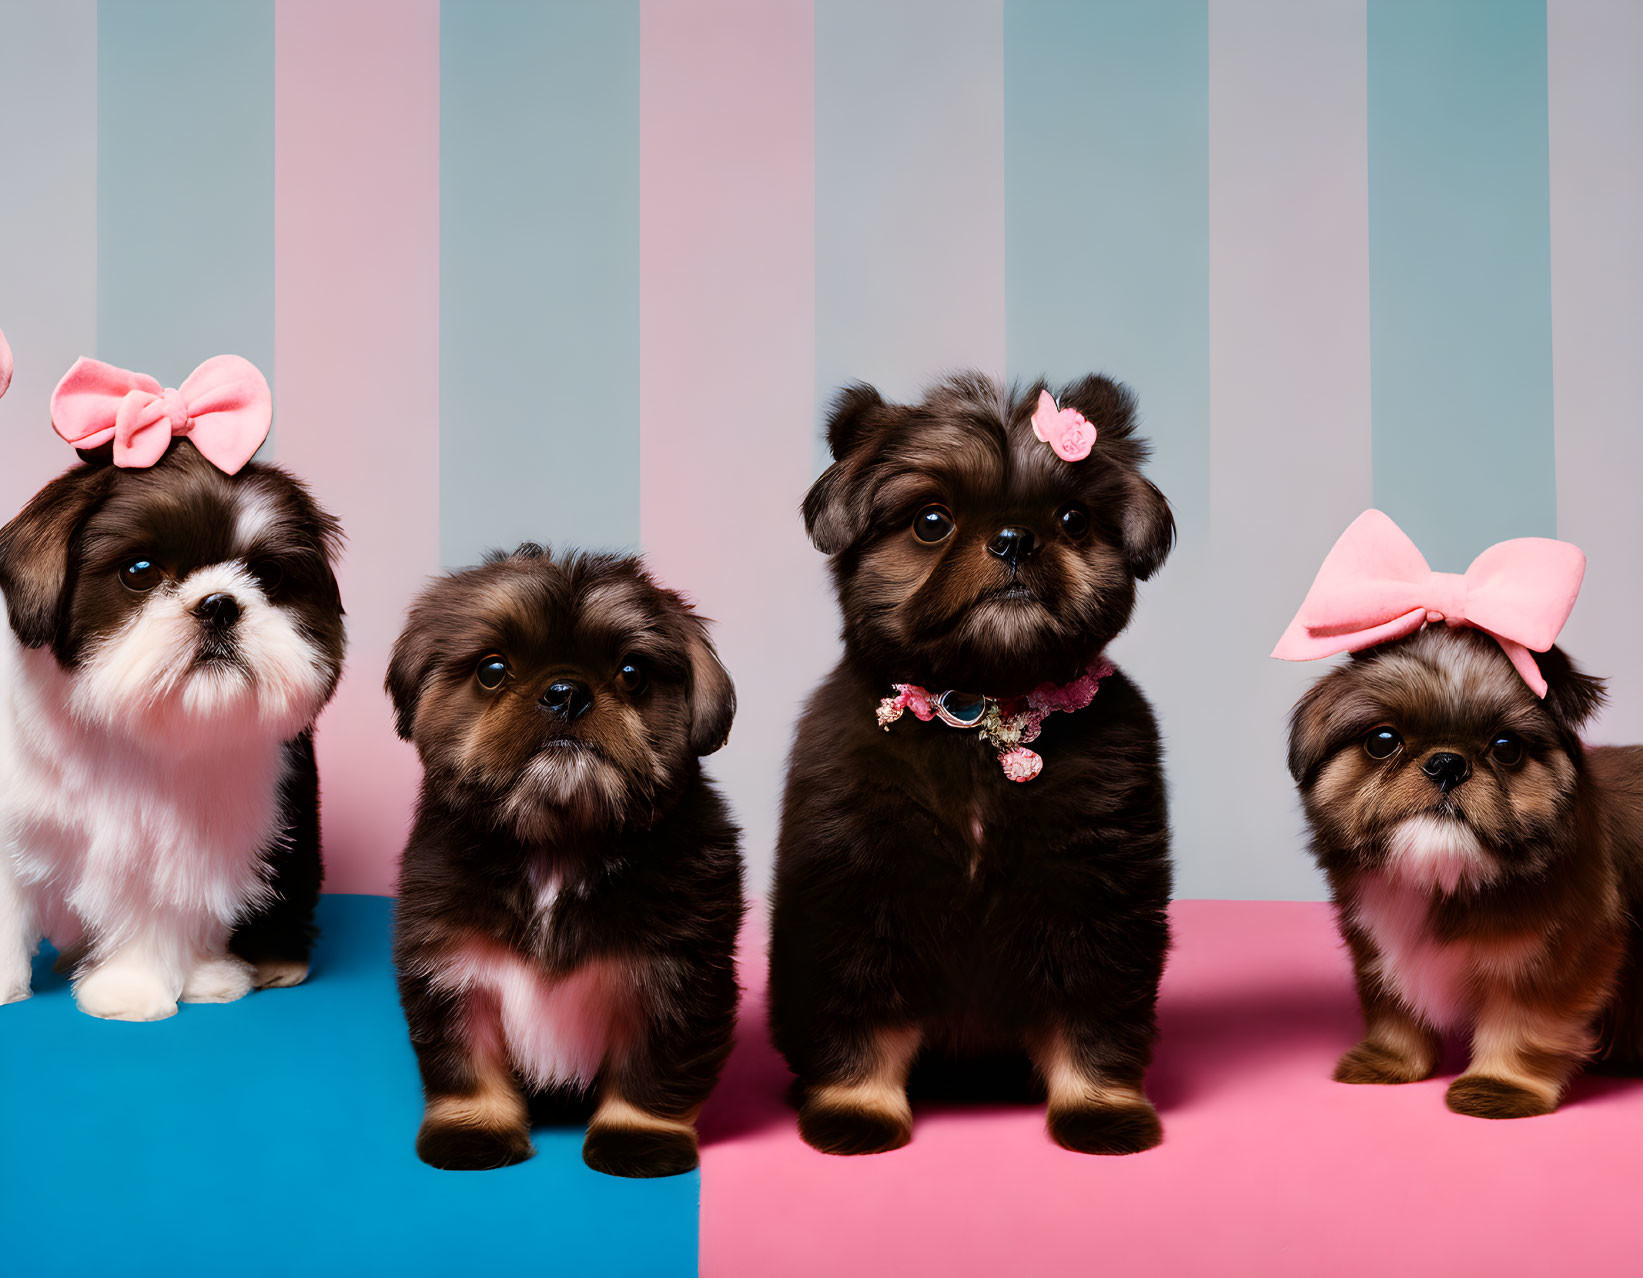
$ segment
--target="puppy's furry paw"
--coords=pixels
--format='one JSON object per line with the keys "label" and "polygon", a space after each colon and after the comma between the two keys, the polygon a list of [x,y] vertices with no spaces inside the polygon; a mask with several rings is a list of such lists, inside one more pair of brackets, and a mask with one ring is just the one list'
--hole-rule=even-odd
{"label": "puppy's furry paw", "polygon": [[255,989],[287,988],[299,985],[306,980],[310,972],[310,966],[307,962],[298,960],[262,960],[253,965],[253,985]]}
{"label": "puppy's furry paw", "polygon": [[907,1145],[911,1139],[912,1127],[910,1114],[899,1115],[868,1107],[846,1107],[812,1101],[803,1104],[799,1116],[799,1130],[803,1139],[820,1152],[838,1155],[859,1155],[887,1152]]}
{"label": "puppy's furry paw", "polygon": [[1075,1152],[1090,1154],[1122,1155],[1141,1152],[1158,1146],[1163,1140],[1162,1124],[1152,1104],[1143,1100],[1119,1104],[1090,1104],[1052,1107],[1047,1113],[1047,1127],[1052,1138],[1060,1145]]}
{"label": "puppy's furry paw", "polygon": [[81,1011],[98,1018],[139,1022],[156,1021],[175,1015],[178,1009],[176,997],[157,974],[143,968],[115,962],[93,970],[75,988],[75,999]]}
{"label": "puppy's furry paw", "polygon": [[595,1123],[589,1127],[584,1140],[583,1159],[588,1167],[606,1174],[630,1178],[651,1178],[681,1174],[695,1169],[699,1163],[697,1138],[693,1132],[686,1130],[620,1126]]}
{"label": "puppy's furry paw", "polygon": [[1382,1045],[1366,1040],[1346,1052],[1337,1063],[1333,1075],[1334,1081],[1350,1084],[1400,1084],[1428,1079],[1436,1066],[1423,1061],[1412,1061],[1393,1052]]}
{"label": "puppy's furry paw", "polygon": [[1456,1079],[1446,1091],[1446,1105],[1454,1112],[1475,1117],[1493,1119],[1523,1118],[1551,1113],[1557,1108],[1556,1099],[1505,1080],[1483,1075],[1466,1074]]}
{"label": "puppy's furry paw", "polygon": [[441,1170],[484,1170],[501,1168],[530,1159],[536,1153],[525,1128],[500,1129],[425,1122],[417,1135],[416,1150],[421,1161]]}
{"label": "puppy's furry paw", "polygon": [[181,1001],[191,1003],[223,1003],[235,1001],[249,993],[252,988],[252,968],[246,963],[232,955],[203,960],[191,970],[184,984]]}
{"label": "puppy's furry paw", "polygon": [[23,1001],[32,996],[30,980],[26,977],[19,982],[15,981],[0,981],[0,1005]]}

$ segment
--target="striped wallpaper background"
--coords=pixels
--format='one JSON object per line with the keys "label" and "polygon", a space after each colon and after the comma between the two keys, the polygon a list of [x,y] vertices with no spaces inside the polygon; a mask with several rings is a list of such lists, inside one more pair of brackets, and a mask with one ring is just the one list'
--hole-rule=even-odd
{"label": "striped wallpaper background", "polygon": [[1590,575],[1564,641],[1616,694],[1596,739],[1643,739],[1643,684],[1633,656],[1643,621],[1643,241],[1643,6],[1625,0],[578,0],[0,0],[0,320],[18,355],[15,386],[0,407],[0,503],[8,513],[69,460],[44,411],[51,384],[83,352],[177,381],[206,355],[235,350],[262,365],[276,388],[276,427],[266,453],[309,478],[351,534],[343,584],[354,636],[350,674],[320,731],[332,888],[386,891],[415,793],[415,759],[392,736],[379,678],[405,601],[428,573],[522,538],[638,548],[715,618],[743,711],[717,767],[745,819],[757,882],[768,867],[783,756],[796,706],[836,650],[833,607],[795,506],[822,461],[817,409],[836,382],[861,376],[900,396],[960,364],[1020,377],[1105,370],[1135,386],[1183,536],[1118,653],[1156,700],[1167,735],[1184,896],[1318,896],[1282,762],[1283,714],[1315,672],[1265,659],[1335,533],[1371,501],[1387,509],[1445,569],[1507,535],[1563,535],[1586,547]]}

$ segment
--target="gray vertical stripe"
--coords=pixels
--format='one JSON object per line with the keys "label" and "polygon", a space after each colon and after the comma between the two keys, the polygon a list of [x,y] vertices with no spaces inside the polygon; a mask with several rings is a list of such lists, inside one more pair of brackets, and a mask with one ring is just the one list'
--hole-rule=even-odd
{"label": "gray vertical stripe", "polygon": [[639,540],[638,217],[638,12],[633,0],[594,4],[565,0],[493,1],[443,5],[441,19],[440,547],[446,567],[472,563],[484,549],[528,540],[615,548],[634,548]]}

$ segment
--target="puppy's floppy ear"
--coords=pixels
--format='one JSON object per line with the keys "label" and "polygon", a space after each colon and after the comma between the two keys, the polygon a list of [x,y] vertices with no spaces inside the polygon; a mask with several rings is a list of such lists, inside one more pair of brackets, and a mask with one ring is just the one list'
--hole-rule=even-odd
{"label": "puppy's floppy ear", "polygon": [[1336,676],[1331,674],[1317,680],[1296,703],[1289,717],[1288,770],[1296,785],[1305,786],[1329,753],[1328,713]]}
{"label": "puppy's floppy ear", "polygon": [[1119,525],[1128,568],[1137,579],[1146,581],[1161,567],[1174,545],[1176,533],[1175,523],[1168,501],[1157,487],[1137,472],[1131,471],[1128,476],[1126,501]]}
{"label": "puppy's floppy ear", "polygon": [[1577,731],[1607,700],[1604,680],[1579,671],[1560,648],[1554,646],[1546,652],[1531,654],[1548,684],[1548,690],[1543,703],[1562,727],[1571,732]]}
{"label": "puppy's floppy ear", "polygon": [[53,641],[58,631],[64,599],[70,589],[76,564],[75,546],[81,528],[108,491],[111,470],[84,466],[68,471],[42,488],[17,516],[0,531],[0,591],[4,592],[10,624],[21,644],[36,649]]}
{"label": "puppy's floppy ear", "polygon": [[835,462],[818,478],[806,496],[802,508],[807,532],[816,548],[829,555],[843,551],[865,531],[869,510],[867,495],[859,491],[857,483],[862,467],[852,456],[875,431],[886,404],[873,386],[857,383],[840,390],[830,410],[827,428],[828,443]]}
{"label": "puppy's floppy ear", "polygon": [[1062,388],[1056,403],[1078,410],[1097,430],[1097,449],[1114,464],[1122,468],[1125,479],[1124,507],[1120,521],[1120,532],[1129,570],[1138,580],[1147,580],[1161,567],[1174,545],[1176,530],[1172,512],[1162,492],[1139,472],[1152,453],[1149,443],[1135,434],[1136,400],[1129,388],[1102,375],[1091,375]]}
{"label": "puppy's floppy ear", "polygon": [[394,644],[384,686],[394,705],[396,731],[403,740],[412,741],[417,710],[423,691],[440,653],[440,628],[422,615],[420,607],[413,606],[408,622]]}
{"label": "puppy's floppy ear", "polygon": [[689,745],[698,757],[714,753],[726,744],[736,709],[736,694],[731,677],[719,658],[702,619],[691,616],[689,647],[691,670]]}

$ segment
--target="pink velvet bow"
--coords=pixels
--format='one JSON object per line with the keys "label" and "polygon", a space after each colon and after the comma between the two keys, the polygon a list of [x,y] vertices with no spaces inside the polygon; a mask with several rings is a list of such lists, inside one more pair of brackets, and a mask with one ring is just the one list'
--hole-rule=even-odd
{"label": "pink velvet bow", "polygon": [[1502,541],[1480,554],[1463,574],[1434,572],[1406,534],[1385,513],[1371,508],[1353,521],[1329,552],[1299,610],[1271,655],[1300,662],[1368,648],[1412,634],[1430,621],[1477,628],[1495,638],[1535,694],[1544,697],[1548,686],[1531,653],[1550,649],[1572,609],[1583,578],[1586,556],[1570,543],[1540,537]]}
{"label": "pink velvet bow", "polygon": [[9,387],[13,373],[13,358],[11,350],[2,332],[0,332],[0,396],[4,395]]}
{"label": "pink velvet bow", "polygon": [[272,410],[271,395],[265,377],[250,361],[236,355],[222,355],[206,360],[176,389],[163,388],[154,378],[85,357],[79,358],[58,384],[51,398],[52,424],[60,436],[81,450],[96,449],[112,441],[114,466],[142,469],[154,465],[164,454],[173,436],[187,436],[206,459],[230,476],[239,472],[270,432]]}

